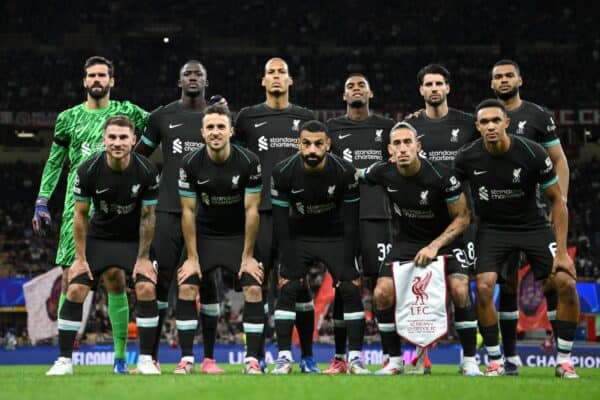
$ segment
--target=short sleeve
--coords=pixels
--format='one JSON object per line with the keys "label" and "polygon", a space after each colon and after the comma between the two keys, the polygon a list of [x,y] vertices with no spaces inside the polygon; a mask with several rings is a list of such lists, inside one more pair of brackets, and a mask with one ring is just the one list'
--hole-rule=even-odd
{"label": "short sleeve", "polygon": [[188,154],[182,161],[179,171],[179,175],[178,184],[180,197],[186,197],[195,198],[196,194],[195,187],[193,183],[194,181],[191,175],[191,171]]}
{"label": "short sleeve", "polygon": [[270,191],[272,204],[282,207],[289,207],[289,200],[286,187],[280,174],[277,170],[274,170],[271,179],[271,187]]}
{"label": "short sleeve", "polygon": [[75,200],[77,201],[89,203],[93,193],[93,188],[90,187],[88,177],[86,173],[87,163],[85,163],[79,167],[76,173],[73,186],[73,192]]}
{"label": "short sleeve", "polygon": [[142,142],[149,147],[156,148],[161,142],[159,122],[159,115],[158,111],[162,108],[159,108],[151,113],[148,119],[144,129],[143,134],[141,138]]}
{"label": "short sleeve", "polygon": [[358,178],[356,175],[356,169],[352,166],[349,171],[347,171],[345,175],[344,200],[347,203],[358,202],[360,199],[359,183]]}
{"label": "short sleeve", "polygon": [[449,174],[443,177],[444,183],[444,195],[446,203],[451,203],[457,201],[463,191],[461,183],[459,179],[453,174]]}
{"label": "short sleeve", "polygon": [[156,205],[158,202],[158,196],[160,181],[160,176],[156,167],[151,163],[151,167],[148,173],[146,181],[146,189],[142,198],[142,205]]}
{"label": "short sleeve", "polygon": [[250,169],[250,173],[247,186],[245,192],[248,193],[260,193],[262,189],[262,174],[261,165],[257,157],[253,157],[251,162]]}
{"label": "short sleeve", "polygon": [[540,149],[543,153],[538,150],[536,153],[537,168],[539,172],[539,176],[538,181],[541,189],[545,189],[549,187],[558,182],[558,177],[555,172],[552,160],[550,158],[544,150]]}

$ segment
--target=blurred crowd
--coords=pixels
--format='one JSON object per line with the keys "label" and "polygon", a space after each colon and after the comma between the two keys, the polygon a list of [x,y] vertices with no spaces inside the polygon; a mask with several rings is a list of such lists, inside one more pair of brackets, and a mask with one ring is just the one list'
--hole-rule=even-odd
{"label": "blurred crowd", "polygon": [[[490,67],[500,58],[515,58],[521,65],[525,84],[521,91],[525,98],[551,108],[597,107],[600,103],[600,30],[592,13],[583,5],[550,1],[540,7],[515,1],[504,3],[501,12],[490,9],[491,5],[481,0],[450,2],[379,2],[377,7],[368,7],[356,0],[294,3],[293,7],[266,0],[254,0],[246,2],[167,1],[161,6],[140,8],[135,1],[118,2],[107,7],[69,1],[56,3],[52,14],[30,2],[6,1],[0,8],[0,19],[6,20],[0,29],[6,40],[5,46],[0,45],[0,68],[4,73],[4,90],[0,92],[0,110],[60,111],[82,100],[82,61],[94,54],[106,56],[116,62],[114,98],[131,100],[150,110],[179,96],[176,82],[180,66],[192,57],[205,63],[211,84],[208,92],[224,94],[233,110],[261,101],[264,92],[259,83],[265,61],[276,54],[285,58],[295,79],[292,96],[294,102],[315,109],[336,109],[343,106],[341,98],[343,81],[349,72],[362,72],[369,78],[375,94],[374,108],[391,113],[411,111],[421,106],[416,80],[417,70],[431,62],[441,62],[453,73],[450,105],[470,111],[483,98],[490,97],[489,80]],[[219,28],[214,24],[201,22],[219,20]],[[455,29],[468,24],[469,29]]]}

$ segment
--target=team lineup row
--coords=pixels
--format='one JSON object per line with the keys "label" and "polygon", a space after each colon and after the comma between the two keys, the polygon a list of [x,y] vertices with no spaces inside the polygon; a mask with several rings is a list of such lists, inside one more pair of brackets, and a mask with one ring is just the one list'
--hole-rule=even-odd
{"label": "team lineup row", "polygon": [[[141,347],[137,373],[158,374],[157,333],[162,325],[170,281],[176,276],[178,287],[176,318],[182,358],[175,373],[191,373],[194,369],[193,340],[198,323],[195,300],[200,290],[202,302],[200,312],[204,341],[203,373],[222,373],[212,357],[219,304],[214,271],[223,266],[238,274],[244,295],[244,328],[247,346],[245,373],[263,373],[265,304],[262,285],[275,266],[280,264],[278,293],[274,314],[279,353],[272,374],[292,372],[291,333],[296,324],[302,347],[301,372],[319,372],[312,358],[313,305],[304,277],[308,268],[317,260],[326,264],[335,281],[336,354],[326,373],[368,373],[360,358],[365,324],[360,292],[361,278],[353,259],[360,255],[364,284],[374,285],[375,312],[387,361],[378,374],[396,374],[404,372],[394,321],[394,295],[390,261],[413,261],[417,267],[426,266],[439,255],[447,255],[447,279],[464,356],[460,373],[471,376],[482,375],[475,359],[475,340],[478,324],[491,361],[485,375],[517,374],[515,264],[503,269],[509,255],[523,251],[531,262],[537,279],[545,279],[545,292],[558,345],[557,377],[578,377],[569,360],[578,313],[573,264],[566,254],[568,168],[550,116],[540,107],[520,99],[518,89],[522,83],[517,63],[504,59],[492,69],[492,86],[499,99],[481,102],[473,116],[448,107],[449,72],[435,63],[419,70],[418,79],[426,107],[406,122],[397,124],[368,110],[373,93],[365,76],[351,73],[345,84],[346,115],[320,124],[309,110],[289,103],[289,89],[293,82],[284,60],[275,57],[266,63],[263,79],[267,101],[241,110],[235,122],[235,136],[225,99],[217,95],[208,109],[204,98],[206,71],[200,62],[189,61],[180,70],[181,99],[156,110],[148,116],[133,104],[108,100],[114,80],[111,62],[98,56],[86,61],[84,81],[88,101],[58,115],[52,152],[45,167],[33,225],[38,233],[49,220],[47,204],[67,154],[71,163],[65,207],[56,264],[67,266],[64,276],[66,295],[60,306],[59,335],[61,354],[48,375],[72,374],[71,355],[74,338],[81,324],[83,298],[102,275],[109,294],[109,309],[115,341],[115,372],[126,372],[119,328],[123,316],[124,270],[133,266]],[[491,295],[499,275],[506,282],[499,312],[505,361],[498,342],[498,318]],[[538,183],[551,203],[553,231],[536,200]],[[161,144],[164,164],[161,176],[145,157]],[[477,303],[472,304],[469,288],[469,268],[476,273]],[[470,187],[473,205],[469,207],[462,187]],[[470,222],[470,207],[478,218],[477,231]],[[88,224],[87,217],[91,200],[95,210]],[[187,259],[177,268],[184,246]],[[144,128],[136,146],[134,131]]]}

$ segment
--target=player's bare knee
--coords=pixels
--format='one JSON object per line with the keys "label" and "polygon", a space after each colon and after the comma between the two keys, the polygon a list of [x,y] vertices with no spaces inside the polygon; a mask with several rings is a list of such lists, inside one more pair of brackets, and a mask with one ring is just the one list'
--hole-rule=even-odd
{"label": "player's bare knee", "polygon": [[199,290],[197,285],[183,284],[179,286],[179,293],[178,298],[184,300],[195,300],[198,294]]}
{"label": "player's bare knee", "polygon": [[374,299],[376,307],[381,310],[389,308],[393,305],[394,297],[394,288],[392,279],[388,278],[380,278],[377,282],[376,286],[374,290]]}
{"label": "player's bare knee", "polygon": [[125,275],[123,270],[118,268],[110,268],[103,273],[103,279],[108,293],[113,294],[120,294],[125,292]]}
{"label": "player's bare knee", "polygon": [[75,283],[68,286],[66,294],[66,297],[69,301],[77,303],[83,303],[89,291],[89,286]]}
{"label": "player's bare knee", "polygon": [[493,301],[493,296],[495,285],[488,280],[480,280],[478,279],[476,284],[477,288],[477,295],[478,303],[487,303]]}
{"label": "player's bare knee", "polygon": [[569,302],[574,302],[577,297],[576,282],[571,275],[564,271],[560,270],[554,275],[554,283],[558,292],[559,298],[565,300]]}
{"label": "player's bare knee", "polygon": [[260,286],[256,285],[251,285],[253,286],[244,286],[243,288],[243,292],[245,301],[250,302],[258,302],[262,300],[262,289]]}
{"label": "player's bare knee", "polygon": [[466,282],[455,280],[451,280],[450,290],[452,299],[455,306],[463,308],[468,306],[470,303],[470,292],[468,284],[468,281],[464,281]]}
{"label": "player's bare knee", "polygon": [[156,292],[154,284],[150,282],[137,282],[135,288],[136,296],[138,300],[147,301],[151,301],[156,299]]}

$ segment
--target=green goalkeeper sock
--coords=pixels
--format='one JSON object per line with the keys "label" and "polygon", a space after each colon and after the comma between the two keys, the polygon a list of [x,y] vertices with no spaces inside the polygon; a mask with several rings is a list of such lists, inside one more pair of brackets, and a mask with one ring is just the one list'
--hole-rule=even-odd
{"label": "green goalkeeper sock", "polygon": [[66,294],[61,291],[59,298],[58,308],[57,313],[57,318],[60,314],[60,312],[63,305],[66,299]]}
{"label": "green goalkeeper sock", "polygon": [[114,358],[125,359],[125,351],[127,339],[129,316],[129,305],[126,293],[118,294],[112,294],[108,293],[108,312],[112,328],[114,347]]}

